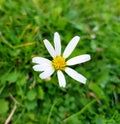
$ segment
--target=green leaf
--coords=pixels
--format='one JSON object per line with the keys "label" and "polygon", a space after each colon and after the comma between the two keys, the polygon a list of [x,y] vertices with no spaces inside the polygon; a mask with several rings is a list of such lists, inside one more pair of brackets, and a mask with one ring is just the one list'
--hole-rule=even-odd
{"label": "green leaf", "polygon": [[101,117],[97,117],[99,118],[96,118],[96,124],[106,124],[105,119]]}
{"label": "green leaf", "polygon": [[31,90],[27,92],[27,96],[28,100],[32,101],[36,98],[37,94],[35,90],[33,89],[31,89]]}
{"label": "green leaf", "polygon": [[8,102],[4,99],[0,99],[0,114],[6,113],[8,111],[9,107],[8,106]]}
{"label": "green leaf", "polygon": [[6,78],[6,81],[10,81],[8,82],[12,83],[17,81],[20,74],[21,73],[15,72],[11,72],[13,73],[9,73]]}
{"label": "green leaf", "polygon": [[38,86],[38,97],[39,99],[43,99],[44,97],[44,92],[41,86]]}
{"label": "green leaf", "polygon": [[27,80],[26,76],[25,75],[23,76],[22,74],[21,78],[18,79],[17,84],[21,86],[25,85]]}
{"label": "green leaf", "polygon": [[100,87],[96,84],[90,84],[90,89],[96,94],[98,98],[103,99],[104,99],[105,96],[104,93]]}
{"label": "green leaf", "polygon": [[33,110],[37,105],[37,101],[35,100],[33,101],[26,101],[25,104],[27,109],[29,110]]}
{"label": "green leaf", "polygon": [[31,113],[28,113],[27,115],[29,119],[34,121],[35,119],[35,114]]}

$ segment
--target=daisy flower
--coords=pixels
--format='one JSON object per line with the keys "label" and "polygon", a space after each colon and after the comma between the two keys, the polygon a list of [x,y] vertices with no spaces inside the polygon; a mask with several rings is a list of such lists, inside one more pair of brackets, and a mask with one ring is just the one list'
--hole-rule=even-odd
{"label": "daisy flower", "polygon": [[45,46],[52,58],[52,60],[47,59],[42,57],[34,57],[32,60],[33,63],[35,63],[37,64],[33,66],[33,68],[35,71],[39,71],[43,72],[38,76],[42,79],[45,79],[50,77],[55,71],[57,71],[57,75],[60,88],[61,87],[65,87],[66,85],[66,81],[64,75],[63,71],[64,72],[69,75],[69,76],[75,80],[84,84],[86,83],[86,78],[82,75],[77,72],[70,67],[77,64],[80,64],[90,60],[91,59],[89,54],[80,55],[67,60],[67,59],[71,54],[75,48],[78,43],[80,39],[80,37],[78,36],[73,37],[71,41],[68,44],[63,53],[62,55],[61,52],[61,42],[59,34],[56,31],[54,34],[54,40],[53,38],[54,43],[54,47],[52,46],[50,42],[46,39],[43,41]]}

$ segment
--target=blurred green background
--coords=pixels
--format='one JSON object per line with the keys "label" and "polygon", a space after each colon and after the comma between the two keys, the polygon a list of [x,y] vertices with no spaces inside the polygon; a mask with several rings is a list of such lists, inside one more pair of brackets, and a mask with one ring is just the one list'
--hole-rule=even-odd
{"label": "blurred green background", "polygon": [[[14,107],[15,100],[18,102],[16,110],[11,119],[11,124],[83,124],[120,124],[120,0],[0,0],[0,124],[3,124],[10,114]],[[39,73],[34,72],[32,68],[33,64],[31,61],[33,56],[42,56],[51,59],[43,44],[43,39],[47,39],[53,44],[53,35],[56,31],[60,33],[63,50],[73,36],[77,35],[80,36],[81,40],[71,56],[74,56],[87,53],[91,55],[92,59],[81,66],[72,67],[77,71],[82,74],[87,78],[87,84],[83,85],[72,79],[66,75],[67,84],[66,88],[60,88],[57,79],[56,74],[53,75],[50,81],[46,81],[42,80],[38,77]]]}

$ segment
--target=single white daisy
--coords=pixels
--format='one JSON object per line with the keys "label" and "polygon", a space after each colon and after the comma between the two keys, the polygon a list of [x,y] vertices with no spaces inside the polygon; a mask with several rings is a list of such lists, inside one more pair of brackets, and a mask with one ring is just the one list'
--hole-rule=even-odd
{"label": "single white daisy", "polygon": [[78,36],[73,37],[72,39],[67,46],[64,51],[62,55],[61,52],[61,42],[59,34],[56,31],[54,34],[54,49],[50,42],[46,39],[43,41],[45,45],[45,46],[49,53],[52,57],[52,61],[42,57],[34,57],[32,60],[32,62],[38,64],[32,67],[35,71],[39,71],[43,72],[38,76],[42,79],[45,79],[50,77],[56,70],[57,72],[58,80],[60,87],[65,87],[66,85],[66,81],[64,76],[63,71],[69,75],[71,77],[77,81],[80,82],[84,84],[86,83],[86,78],[68,66],[70,66],[83,63],[90,60],[91,58],[89,54],[80,55],[72,58],[68,60],[67,59],[71,54],[75,48],[78,43],[80,39],[80,37]]}

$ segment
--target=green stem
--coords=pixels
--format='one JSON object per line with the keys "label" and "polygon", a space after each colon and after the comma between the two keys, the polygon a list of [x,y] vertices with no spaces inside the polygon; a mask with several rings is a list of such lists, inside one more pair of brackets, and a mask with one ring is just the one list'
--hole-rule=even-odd
{"label": "green stem", "polygon": [[30,24],[28,24],[24,29],[19,37],[18,38],[20,42],[21,40],[25,34],[27,30],[31,28],[32,25]]}
{"label": "green stem", "polygon": [[47,121],[47,124],[51,123],[50,122],[51,115],[54,107],[55,105],[55,103],[53,103],[50,110]]}
{"label": "green stem", "polygon": [[10,48],[14,49],[14,46],[11,44],[9,44],[11,43],[7,41],[4,37],[0,31],[0,37],[3,43],[10,47]]}
{"label": "green stem", "polygon": [[76,116],[80,115],[81,114],[89,108],[92,104],[96,102],[95,98],[94,100],[93,100],[90,102],[78,112],[74,114],[63,120],[65,122]]}

